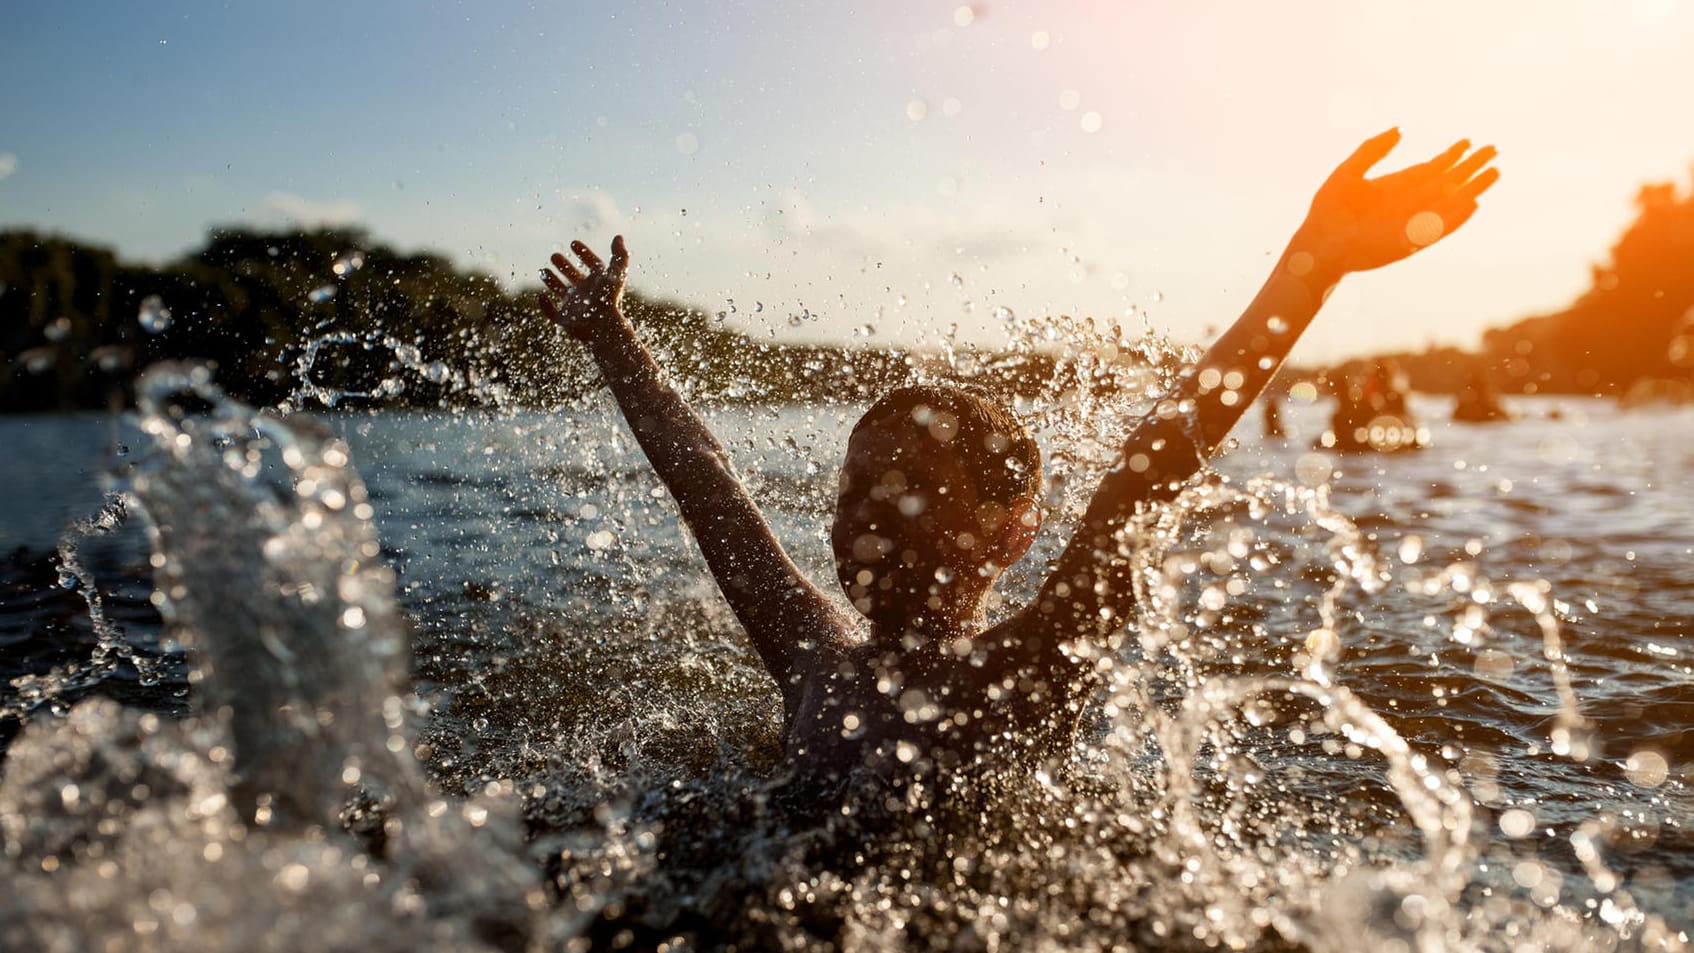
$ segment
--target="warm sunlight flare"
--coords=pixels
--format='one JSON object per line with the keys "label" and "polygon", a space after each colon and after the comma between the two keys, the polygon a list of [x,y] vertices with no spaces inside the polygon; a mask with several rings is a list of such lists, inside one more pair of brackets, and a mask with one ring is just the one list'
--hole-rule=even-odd
{"label": "warm sunlight flare", "polygon": [[1414,244],[1421,247],[1433,243],[1445,234],[1445,226],[1440,214],[1428,211],[1416,213],[1406,224],[1406,238]]}

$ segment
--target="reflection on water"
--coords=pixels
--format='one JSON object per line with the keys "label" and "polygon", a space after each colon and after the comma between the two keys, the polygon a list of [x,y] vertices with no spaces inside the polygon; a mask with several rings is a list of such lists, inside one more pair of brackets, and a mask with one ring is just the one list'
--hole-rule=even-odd
{"label": "reflection on water", "polygon": [[[1686,640],[1694,511],[1686,413],[1623,415],[1600,403],[1525,404],[1526,419],[1502,426],[1433,428],[1434,450],[1389,458],[1312,452],[1324,407],[1287,408],[1287,441],[1246,440],[1205,484],[1142,526],[1143,616],[1102,658],[1109,677],[1072,764],[1024,786],[973,776],[969,794],[867,780],[823,819],[775,797],[781,705],[632,444],[600,403],[562,415],[458,416],[409,413],[268,419],[221,400],[201,379],[158,377],[141,431],[89,416],[0,420],[6,444],[37,449],[0,475],[0,542],[18,549],[0,577],[4,704],[28,723],[3,762],[0,823],[15,901],[0,907],[0,944],[10,948],[260,949],[793,948],[956,948],[1685,949],[1693,904],[1694,667]],[[831,579],[824,530],[842,438],[854,408],[752,408],[715,415],[755,493],[805,570]],[[101,510],[95,475],[107,456],[136,515],[113,511],[48,560],[63,525]],[[1049,409],[1047,443],[1061,478],[1099,464],[1072,441],[1084,414]],[[1008,596],[1025,596],[1063,536],[1053,527]]]}

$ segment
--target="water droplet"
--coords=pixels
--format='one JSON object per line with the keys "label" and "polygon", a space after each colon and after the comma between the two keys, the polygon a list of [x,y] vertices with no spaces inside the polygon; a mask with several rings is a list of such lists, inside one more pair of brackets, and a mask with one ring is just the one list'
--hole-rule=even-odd
{"label": "water droplet", "polygon": [[995,308],[993,312],[994,317],[1004,322],[1009,322],[1015,319],[1015,312],[1008,306],[1001,305]]}
{"label": "water droplet", "polygon": [[1625,764],[1626,775],[1632,783],[1640,787],[1651,788],[1660,786],[1669,776],[1669,764],[1663,754],[1650,750],[1641,750],[1630,755]]}
{"label": "water droplet", "polygon": [[756,301],[754,309],[755,313],[761,313],[764,309],[764,304],[760,301]]}
{"label": "water droplet", "polygon": [[1319,628],[1308,633],[1305,643],[1306,652],[1316,661],[1330,661],[1339,657],[1341,646],[1339,639],[1334,631],[1326,628]]}
{"label": "water droplet", "polygon": [[949,283],[955,287],[963,287],[964,283],[964,280],[961,274],[955,272],[950,275],[949,279]]}
{"label": "water droplet", "polygon": [[1432,211],[1422,211],[1410,217],[1405,229],[1407,239],[1413,244],[1420,247],[1433,243],[1442,237],[1446,230],[1445,222],[1440,215]]}
{"label": "water droplet", "polygon": [[332,270],[338,276],[344,277],[353,274],[362,268],[365,262],[365,256],[363,252],[358,250],[349,250],[336,256],[332,264]]}
{"label": "water droplet", "polygon": [[60,317],[49,324],[43,331],[48,341],[57,343],[62,341],[69,335],[72,326],[70,320],[65,317]]}
{"label": "water droplet", "polygon": [[803,321],[802,316],[798,314],[791,314],[788,319],[789,326],[794,327],[799,327]]}
{"label": "water droplet", "polygon": [[55,360],[55,350],[50,347],[41,347],[28,350],[19,355],[17,362],[29,373],[36,374],[43,373],[51,368]]}
{"label": "water droplet", "polygon": [[1163,291],[1153,291],[1152,298],[1154,302],[1162,302],[1165,298]]}
{"label": "water droplet", "polygon": [[157,295],[149,295],[142,300],[138,314],[138,321],[143,329],[152,334],[158,334],[169,328],[172,318],[170,310],[164,306],[162,298]]}
{"label": "water droplet", "polygon": [[1507,837],[1518,838],[1526,836],[1532,832],[1536,823],[1535,816],[1526,810],[1514,808],[1503,812],[1498,819],[1498,824],[1501,830]]}
{"label": "water droplet", "polygon": [[608,530],[597,530],[587,536],[585,542],[589,549],[599,551],[611,547],[615,540],[615,535]]}
{"label": "water droplet", "polygon": [[1267,327],[1272,333],[1280,335],[1288,332],[1289,328],[1288,322],[1280,316],[1271,316],[1267,322]]}
{"label": "water droplet", "polygon": [[309,302],[313,304],[320,304],[325,303],[333,299],[336,295],[338,290],[336,286],[331,284],[326,284],[318,287],[309,292],[308,297]]}
{"label": "water droplet", "polygon": [[118,371],[129,364],[129,349],[113,344],[108,344],[97,348],[89,355],[97,367],[108,373]]}
{"label": "water droplet", "polygon": [[423,367],[423,375],[428,381],[438,384],[447,382],[451,376],[451,371],[445,363],[440,361],[434,361]]}

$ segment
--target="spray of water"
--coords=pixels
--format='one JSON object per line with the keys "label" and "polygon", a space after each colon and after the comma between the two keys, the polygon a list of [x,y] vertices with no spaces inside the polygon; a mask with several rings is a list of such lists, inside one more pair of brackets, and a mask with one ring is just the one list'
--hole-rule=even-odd
{"label": "spray of water", "polygon": [[[607,428],[558,433],[514,415],[489,417],[486,459],[511,444],[539,447],[553,497],[521,497],[497,465],[477,492],[504,494],[499,518],[543,525],[556,570],[586,603],[565,623],[509,587],[467,580],[457,617],[420,596],[419,631],[409,633],[348,446],[302,414],[259,414],[222,396],[203,369],[168,365],[142,379],[139,418],[152,443],[111,507],[68,535],[60,556],[67,583],[84,594],[101,640],[87,664],[14,687],[37,708],[106,670],[126,639],[102,617],[97,582],[77,559],[77,541],[139,511],[148,529],[166,631],[193,655],[196,716],[177,723],[93,700],[57,720],[35,719],[12,749],[0,791],[0,829],[16,894],[0,910],[0,939],[17,948],[250,949],[704,948],[967,949],[1279,948],[1352,949],[1678,949],[1687,942],[1636,903],[1601,856],[1601,831],[1585,825],[1570,840],[1593,907],[1523,895],[1489,878],[1479,812],[1458,772],[1434,761],[1345,683],[1347,644],[1391,578],[1374,543],[1332,505],[1327,487],[1203,475],[1172,504],[1146,513],[1120,540],[1140,596],[1138,618],[1103,644],[1072,647],[1105,675],[1070,765],[1031,777],[984,770],[947,777],[860,776],[839,805],[795,805],[776,765],[777,695],[698,576],[669,572],[643,532],[672,518]],[[1049,445],[1050,503],[1060,538],[1134,418],[1160,400],[1190,354],[1161,341],[1070,320],[1007,318],[1011,351],[991,356],[947,341],[946,363],[917,373],[966,380],[1023,369],[1055,337],[1073,346],[1021,407]],[[1535,620],[1559,699],[1550,746],[1569,758],[1591,756],[1547,586],[1532,580],[1494,583],[1461,562],[1416,576],[1407,590],[1432,602],[1459,597],[1455,641],[1485,639],[1488,606],[1501,591]],[[810,468],[804,481],[759,477],[757,492],[805,518],[827,507],[827,474]],[[332,407],[343,395],[310,382],[324,349],[309,347],[298,368],[303,394]],[[750,450],[804,456],[810,447],[759,435],[760,411],[750,412]],[[1038,557],[1011,586],[1028,590],[1044,572]],[[582,403],[575,419],[605,419],[605,407]],[[415,699],[412,680],[450,687]]]}

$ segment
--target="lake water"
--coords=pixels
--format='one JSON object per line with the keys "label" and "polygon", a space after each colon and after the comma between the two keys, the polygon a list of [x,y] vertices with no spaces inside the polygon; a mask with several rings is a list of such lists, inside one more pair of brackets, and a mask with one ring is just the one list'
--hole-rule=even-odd
{"label": "lake water", "polygon": [[[8,949],[818,949],[1686,949],[1694,913],[1694,446],[1688,409],[1626,412],[1592,399],[1521,400],[1517,422],[1467,426],[1433,423],[1430,450],[1389,456],[1314,453],[1326,405],[1284,407],[1292,438],[1261,440],[1251,418],[1207,482],[1147,533],[1153,603],[1124,639],[1073,764],[967,824],[927,814],[803,825],[769,805],[781,705],[636,448],[603,401],[562,415],[339,414],[325,419],[351,458],[307,433],[159,429],[92,415],[0,418],[0,670],[10,746],[0,783],[6,899],[0,901],[0,945]],[[759,407],[712,414],[753,491],[802,568],[828,581],[827,514],[851,407]],[[74,540],[79,579],[49,558],[66,526],[100,512],[105,474],[145,504]],[[1078,479],[1054,487],[1057,522],[1007,588],[1008,605],[1034,589]],[[248,464],[231,490],[201,461],[163,459],[192,445]],[[219,662],[193,669],[173,642],[188,642]],[[310,697],[318,720],[292,723]],[[1437,422],[1445,402],[1414,404]]]}

